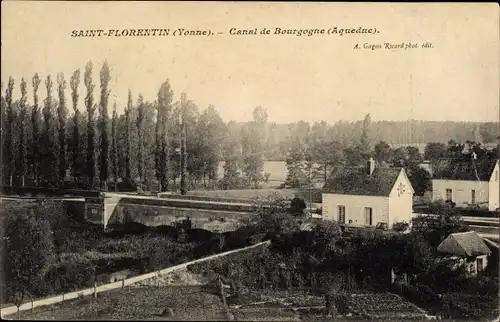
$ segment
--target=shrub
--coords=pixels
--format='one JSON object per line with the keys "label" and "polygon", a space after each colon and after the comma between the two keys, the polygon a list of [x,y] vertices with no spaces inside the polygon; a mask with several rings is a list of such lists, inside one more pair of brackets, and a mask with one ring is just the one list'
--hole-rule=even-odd
{"label": "shrub", "polygon": [[53,266],[47,274],[46,279],[47,284],[52,286],[51,289],[51,293],[62,293],[76,290],[93,285],[96,272],[95,267],[90,263],[86,261],[68,261]]}
{"label": "shrub", "polygon": [[35,215],[31,208],[29,213],[11,215],[10,213],[6,221],[5,240],[5,275],[7,287],[7,294],[14,294],[17,292],[31,293],[36,292],[33,281],[39,277],[43,277],[47,268],[53,260],[55,255],[51,229],[48,221]]}
{"label": "shrub", "polygon": [[[138,187],[136,182],[130,178],[125,178],[122,182],[118,182],[117,185],[117,190],[121,192],[136,192],[138,188]],[[114,185],[113,188],[114,190]]]}
{"label": "shrub", "polygon": [[402,232],[406,231],[409,227],[409,223],[405,222],[395,222],[392,226],[392,230],[393,230],[397,232]]}

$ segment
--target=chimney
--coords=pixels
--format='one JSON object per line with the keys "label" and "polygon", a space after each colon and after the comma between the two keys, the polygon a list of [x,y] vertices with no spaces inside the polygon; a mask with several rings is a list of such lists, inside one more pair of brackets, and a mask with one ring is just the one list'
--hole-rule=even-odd
{"label": "chimney", "polygon": [[375,162],[373,158],[371,156],[370,158],[367,162],[367,166],[366,170],[368,175],[372,175],[375,168]]}

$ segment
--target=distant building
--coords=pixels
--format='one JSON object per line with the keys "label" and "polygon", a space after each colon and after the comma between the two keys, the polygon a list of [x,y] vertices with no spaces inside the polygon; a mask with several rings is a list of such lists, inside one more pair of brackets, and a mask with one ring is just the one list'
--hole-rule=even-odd
{"label": "distant building", "polygon": [[459,159],[442,159],[437,162],[434,168],[432,180],[432,201],[441,200],[454,202],[457,207],[475,207],[487,209],[490,211],[494,211],[499,208],[500,191],[499,186],[499,164],[498,159],[477,159],[473,156]]}
{"label": "distant building", "polygon": [[455,264],[455,269],[457,265],[465,265],[467,272],[471,275],[477,275],[477,273],[482,272],[486,267],[488,263],[488,257],[491,253],[491,251],[480,236],[475,231],[471,231],[467,232],[450,234],[437,248],[438,253],[444,256],[440,259],[443,261],[449,259],[454,260]]}
{"label": "distant building", "polygon": [[377,167],[374,160],[370,158],[365,167],[343,168],[337,168],[332,174],[331,178],[325,183],[322,193],[323,208],[322,213],[323,219],[337,221],[341,224],[357,227],[374,226],[380,223],[386,223],[390,229],[395,222],[405,222],[410,223],[412,218],[412,202],[414,190],[403,168],[387,168]]}

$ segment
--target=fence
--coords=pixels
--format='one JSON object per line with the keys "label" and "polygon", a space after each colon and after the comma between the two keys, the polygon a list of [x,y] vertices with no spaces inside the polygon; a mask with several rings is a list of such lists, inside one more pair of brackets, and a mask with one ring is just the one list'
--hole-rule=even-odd
{"label": "fence", "polygon": [[33,309],[37,307],[50,305],[64,301],[74,299],[82,296],[93,295],[95,296],[99,293],[115,289],[124,288],[124,287],[141,281],[157,277],[179,270],[187,268],[190,265],[200,262],[207,261],[234,253],[256,248],[263,245],[269,245],[271,241],[264,241],[250,246],[212,255],[199,259],[188,262],[149,273],[122,280],[117,282],[96,286],[82,290],[58,295],[38,300],[26,302],[19,307],[13,306],[1,308],[1,318],[22,311]]}

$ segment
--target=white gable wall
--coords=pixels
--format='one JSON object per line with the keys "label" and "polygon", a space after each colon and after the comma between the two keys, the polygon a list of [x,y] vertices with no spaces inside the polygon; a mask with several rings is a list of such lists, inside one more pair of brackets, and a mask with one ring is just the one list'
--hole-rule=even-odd
{"label": "white gable wall", "polygon": [[476,203],[485,203],[484,206],[487,205],[489,198],[489,182],[485,181],[476,181],[454,180],[442,180],[432,179],[432,189],[433,193],[432,200],[446,200],[446,189],[452,189],[452,201],[455,202],[457,207],[467,207],[472,201],[472,190],[475,190],[475,198]]}
{"label": "white gable wall", "polygon": [[[392,228],[392,225],[397,222],[403,222],[410,223],[412,219],[413,209],[413,194],[414,192],[410,182],[404,171],[401,171],[393,187],[389,196],[389,217],[388,224],[389,228]],[[400,195],[398,189],[401,184],[404,188],[404,192]]]}
{"label": "white gable wall", "polygon": [[500,207],[500,184],[499,179],[500,181],[500,175],[499,162],[497,161],[488,185],[489,187],[488,192],[488,196],[489,202],[488,207],[490,211],[494,211],[498,208]]}
{"label": "white gable wall", "polygon": [[[367,196],[345,195],[339,194],[323,193],[322,215],[323,219],[338,221],[338,206],[345,206],[345,223],[354,226],[365,226],[365,207],[369,207],[372,208],[372,225],[374,226],[379,222],[383,222],[388,223],[389,217],[389,197],[371,196]],[[352,223],[348,223],[351,219]]]}

